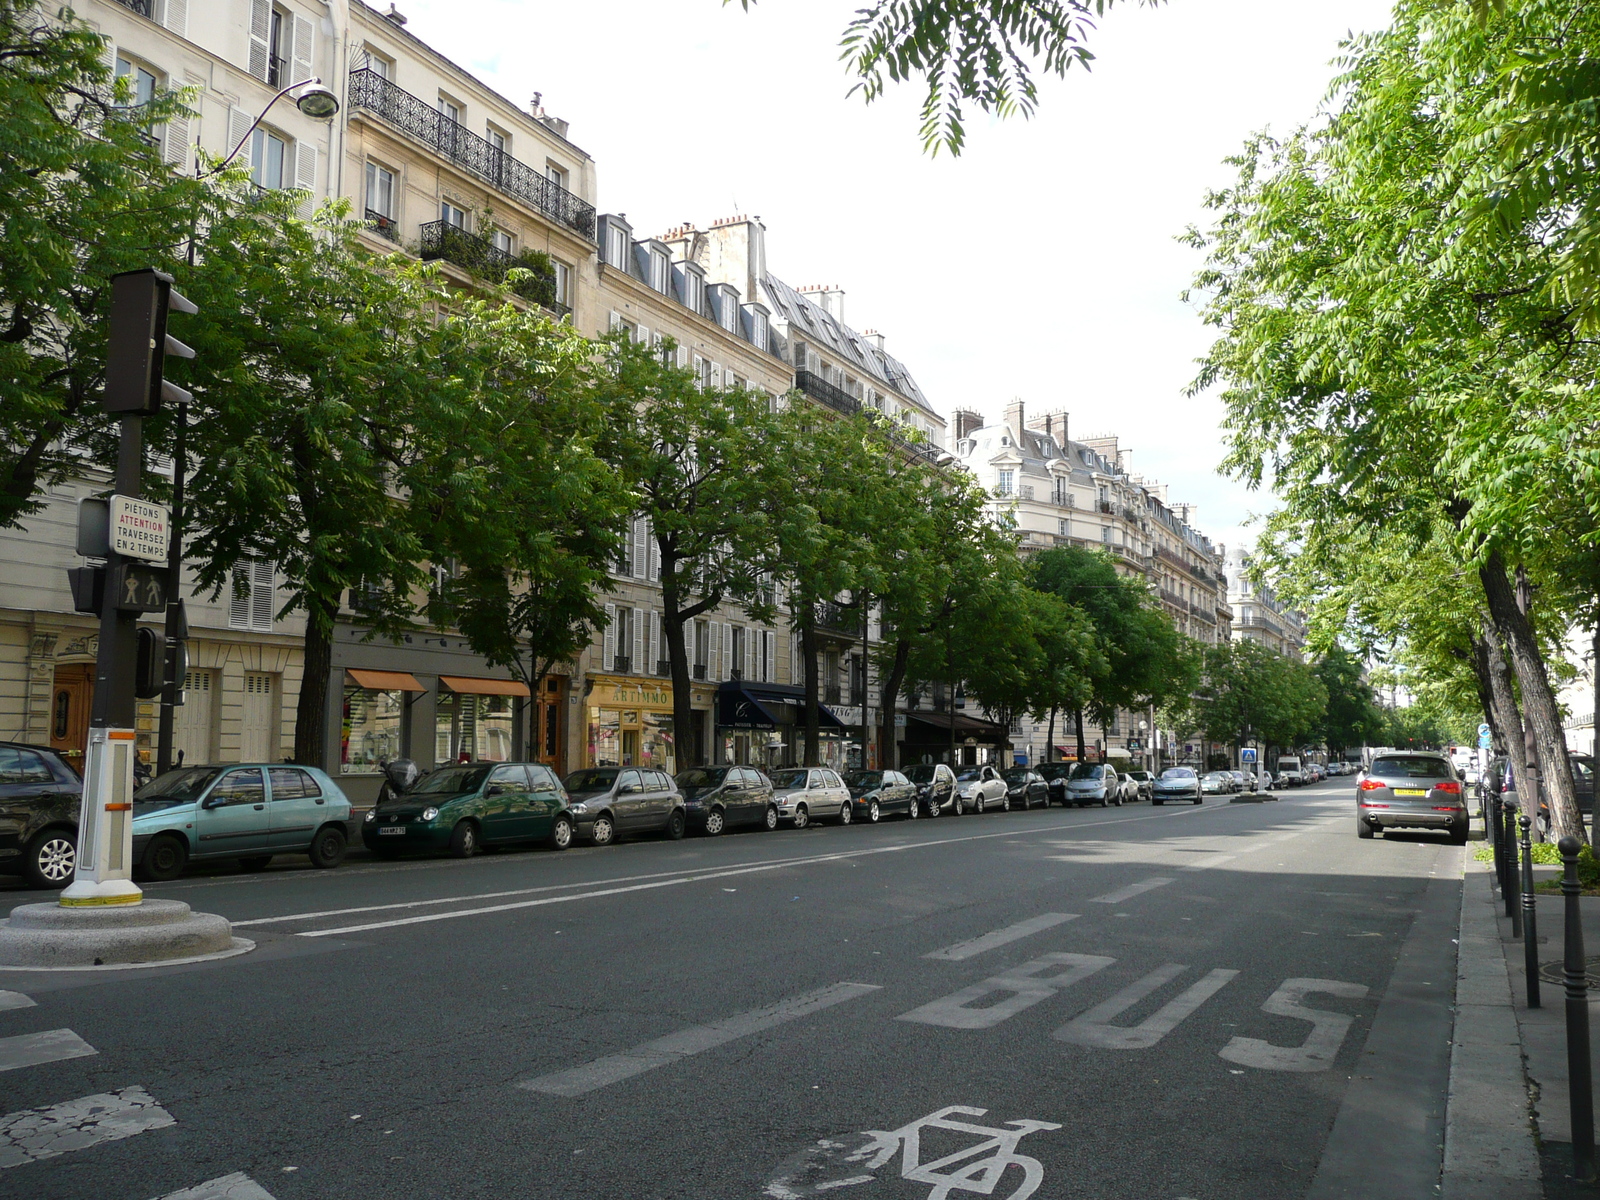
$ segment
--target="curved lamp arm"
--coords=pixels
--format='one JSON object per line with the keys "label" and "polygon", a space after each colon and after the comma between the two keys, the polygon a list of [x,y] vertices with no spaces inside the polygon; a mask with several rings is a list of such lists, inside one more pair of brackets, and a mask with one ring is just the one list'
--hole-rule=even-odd
{"label": "curved lamp arm", "polygon": [[321,86],[321,78],[316,76],[291,84],[279,90],[264,108],[227,156],[209,170],[197,174],[200,179],[221,171],[236,157],[275,104],[288,93],[309,84]]}

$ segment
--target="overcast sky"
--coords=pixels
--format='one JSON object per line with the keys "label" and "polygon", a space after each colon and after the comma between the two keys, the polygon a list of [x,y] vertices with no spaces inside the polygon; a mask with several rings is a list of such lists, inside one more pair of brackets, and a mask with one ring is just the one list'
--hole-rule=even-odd
{"label": "overcast sky", "polygon": [[399,0],[410,30],[521,104],[540,90],[547,111],[571,121],[571,139],[597,159],[601,210],[626,212],[640,236],[738,213],[761,216],[768,229],[768,267],[791,285],[839,284],[850,325],[880,330],[942,414],[965,405],[995,416],[1015,396],[1035,411],[1067,408],[1074,436],[1115,433],[1133,450],[1133,468],[1170,484],[1169,497],[1199,504],[1198,525],[1217,541],[1239,541],[1246,518],[1272,501],[1218,475],[1220,405],[1182,395],[1209,333],[1179,297],[1198,261],[1175,237],[1203,216],[1203,193],[1231,178],[1222,161],[1255,129],[1287,130],[1312,115],[1327,86],[1341,37],[1388,21],[1386,0],[1174,0],[1157,10],[1117,6],[1091,39],[1095,69],[1044,86],[1041,111],[1031,122],[971,120],[962,158],[926,157],[917,138],[919,89],[906,85],[870,107],[851,97],[836,43],[859,0],[758,0],[748,13],[718,0]]}

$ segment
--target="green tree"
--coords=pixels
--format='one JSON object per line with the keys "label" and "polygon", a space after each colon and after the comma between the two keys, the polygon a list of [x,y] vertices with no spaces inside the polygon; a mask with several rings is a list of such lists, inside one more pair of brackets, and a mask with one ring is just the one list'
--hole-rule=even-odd
{"label": "green tree", "polygon": [[1202,676],[1193,701],[1193,725],[1211,739],[1238,747],[1254,737],[1268,747],[1296,748],[1306,743],[1325,719],[1328,694],[1320,678],[1310,667],[1249,640],[1222,642],[1204,649]]}
{"label": "green tree", "polygon": [[1373,690],[1363,677],[1362,663],[1341,646],[1335,645],[1322,654],[1312,667],[1327,696],[1325,713],[1319,731],[1323,744],[1332,752],[1341,752],[1348,748],[1374,743],[1384,728],[1381,710],[1377,706]]}

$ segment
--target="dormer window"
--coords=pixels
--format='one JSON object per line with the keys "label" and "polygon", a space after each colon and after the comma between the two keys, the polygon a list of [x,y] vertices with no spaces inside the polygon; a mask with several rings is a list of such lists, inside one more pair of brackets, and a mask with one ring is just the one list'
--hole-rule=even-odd
{"label": "dormer window", "polygon": [[768,349],[768,339],[769,331],[767,317],[759,311],[752,311],[751,318],[751,341],[754,346],[764,351]]}
{"label": "dormer window", "polygon": [[998,472],[997,496],[1006,497],[1011,496],[1014,490],[1015,472],[1009,469],[1003,469]]}
{"label": "dormer window", "polygon": [[684,273],[684,294],[683,299],[685,306],[697,313],[702,312],[704,305],[704,279],[695,271],[686,269]]}
{"label": "dormer window", "polygon": [[607,263],[614,268],[626,271],[630,239],[627,230],[615,225],[607,225]]}
{"label": "dormer window", "polygon": [[650,254],[650,286],[655,290],[666,295],[669,291],[670,277],[670,262],[666,254],[658,250],[652,250]]}

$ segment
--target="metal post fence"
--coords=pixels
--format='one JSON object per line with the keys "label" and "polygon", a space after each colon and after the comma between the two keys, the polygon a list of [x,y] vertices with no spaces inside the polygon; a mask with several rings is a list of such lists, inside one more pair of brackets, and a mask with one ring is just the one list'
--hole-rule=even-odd
{"label": "metal post fence", "polygon": [[1580,844],[1576,838],[1561,838],[1558,846],[1563,862],[1562,890],[1565,908],[1564,955],[1565,1009],[1569,1079],[1569,1098],[1575,1178],[1586,1183],[1596,1180],[1594,1122],[1586,961],[1579,899],[1581,891],[1577,870]]}
{"label": "metal post fence", "polygon": [[1520,938],[1523,933],[1520,880],[1518,872],[1516,826],[1518,811],[1516,804],[1508,803],[1504,805],[1505,822],[1503,840],[1507,870],[1507,887],[1504,894],[1507,913],[1512,922],[1512,938]]}
{"label": "metal post fence", "polygon": [[1506,891],[1506,877],[1503,844],[1502,798],[1497,793],[1490,797],[1487,809],[1487,826],[1486,833],[1491,844],[1494,866],[1494,881],[1503,897]]}
{"label": "metal post fence", "polygon": [[1526,813],[1519,816],[1521,857],[1521,880],[1527,1002],[1528,1008],[1541,1008],[1540,982],[1538,972],[1538,943],[1533,871],[1531,835],[1532,821]]}

